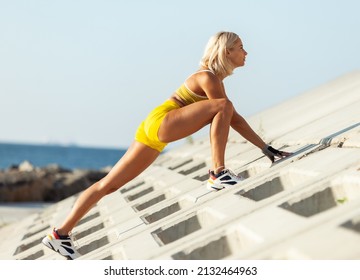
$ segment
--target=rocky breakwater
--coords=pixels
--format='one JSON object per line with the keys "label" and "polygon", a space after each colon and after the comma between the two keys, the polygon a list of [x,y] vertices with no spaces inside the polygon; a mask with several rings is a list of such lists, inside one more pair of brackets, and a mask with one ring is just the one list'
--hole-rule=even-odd
{"label": "rocky breakwater", "polygon": [[26,161],[18,166],[13,166],[4,170],[0,170],[0,202],[31,202],[29,201],[55,202],[59,201],[77,193],[85,189],[95,182],[104,177],[109,172],[108,168],[104,168],[103,170],[80,170],[76,169],[72,170],[67,169],[55,164],[40,168],[34,166],[30,163]]}

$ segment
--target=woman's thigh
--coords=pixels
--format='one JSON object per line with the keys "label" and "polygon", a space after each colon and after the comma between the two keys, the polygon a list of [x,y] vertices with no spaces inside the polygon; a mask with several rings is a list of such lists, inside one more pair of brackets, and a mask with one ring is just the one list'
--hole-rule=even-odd
{"label": "woman's thigh", "polygon": [[102,183],[106,188],[111,189],[117,189],[133,179],[146,169],[149,165],[153,163],[160,153],[157,151],[141,143],[134,141],[122,158],[119,160],[108,174],[107,176],[102,179]]}
{"label": "woman's thigh", "polygon": [[168,143],[174,141],[184,138],[196,132],[211,122],[214,117],[229,101],[226,99],[212,99],[198,102],[185,106],[181,108],[170,111],[166,116],[161,124],[158,132],[158,136],[160,141]]}

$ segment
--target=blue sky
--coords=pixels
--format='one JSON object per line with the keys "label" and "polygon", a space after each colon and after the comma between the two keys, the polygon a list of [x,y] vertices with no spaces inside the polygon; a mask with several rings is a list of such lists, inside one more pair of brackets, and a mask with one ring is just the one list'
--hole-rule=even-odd
{"label": "blue sky", "polygon": [[167,0],[97,1],[85,0],[39,1],[0,0],[0,121],[1,127],[0,142],[45,143],[77,144],[87,146],[114,147],[127,147],[131,142],[137,126],[152,108],[169,97],[190,73],[196,70],[204,48],[210,36],[219,31],[228,30],[239,34],[248,53],[246,65],[225,80],[228,95],[235,105],[238,112],[247,117],[349,72],[360,69],[359,1],[309,0],[296,1],[274,0],[198,0],[171,1]]}

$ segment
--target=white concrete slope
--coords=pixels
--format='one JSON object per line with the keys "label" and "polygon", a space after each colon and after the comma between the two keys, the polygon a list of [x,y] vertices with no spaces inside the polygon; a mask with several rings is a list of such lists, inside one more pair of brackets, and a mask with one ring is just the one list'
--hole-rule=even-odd
{"label": "white concrete slope", "polygon": [[[313,259],[360,259],[360,70],[346,75],[253,116],[248,119],[254,130],[275,147],[296,153],[289,158],[271,165],[270,161],[262,155],[261,151],[232,131],[230,135],[226,157],[228,167],[248,178],[232,188],[216,192],[207,191],[206,186],[210,164],[209,140],[204,138],[162,154],[152,166],[137,178],[113,194],[104,198],[89,212],[74,230],[82,259]],[[41,240],[50,229],[62,221],[75,201],[76,195],[47,208],[39,214],[34,214],[21,221],[0,229],[0,259],[64,259],[40,244]]]}

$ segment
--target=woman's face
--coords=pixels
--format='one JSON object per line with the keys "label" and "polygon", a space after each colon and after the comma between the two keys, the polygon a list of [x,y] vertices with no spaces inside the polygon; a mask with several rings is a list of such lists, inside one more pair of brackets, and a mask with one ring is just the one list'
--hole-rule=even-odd
{"label": "woman's face", "polygon": [[227,56],[228,58],[234,66],[235,68],[238,67],[244,66],[247,53],[243,47],[243,46],[242,42],[240,38],[238,38],[235,43],[235,44],[232,48],[227,50]]}

